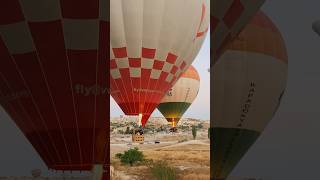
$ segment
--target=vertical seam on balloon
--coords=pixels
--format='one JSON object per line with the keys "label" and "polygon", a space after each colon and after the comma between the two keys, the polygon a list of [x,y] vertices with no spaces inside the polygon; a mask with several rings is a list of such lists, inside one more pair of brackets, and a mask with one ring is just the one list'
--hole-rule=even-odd
{"label": "vertical seam on balloon", "polygon": [[[120,77],[123,87],[124,87],[124,91],[126,95],[127,100],[129,100],[126,102],[130,102],[130,98],[127,91],[125,84],[123,81],[121,72],[120,72],[121,78]],[[123,8],[123,1],[121,1],[121,5],[122,19],[123,25],[124,23],[124,16],[123,11],[124,13]],[[128,63],[129,63],[128,54],[127,46],[125,46],[126,48],[126,57],[124,58],[128,59]],[[130,113],[130,115],[133,111],[134,113],[134,109],[132,110],[130,105],[128,105]],[[124,37],[126,37],[125,28],[123,28],[123,33]],[[130,74],[130,69],[129,71],[129,76]],[[123,39],[127,40],[126,38]],[[118,58],[116,57],[115,57],[116,59]],[[119,70],[120,71],[120,67]],[[130,64],[129,65],[130,67]]]}
{"label": "vertical seam on balloon", "polygon": [[[123,87],[127,102],[129,102],[129,97],[126,90],[125,86],[125,82],[124,84],[122,77],[123,78],[120,72],[120,67],[119,69],[118,67],[119,71],[121,77],[118,79],[122,81],[118,83],[120,84],[119,85],[123,85],[121,86]],[[130,112],[130,115],[133,111],[131,109],[130,105],[128,105],[128,112]],[[118,87],[119,87],[118,84],[117,83],[119,82],[115,81]],[[117,59],[116,56],[115,59]]]}
{"label": "vertical seam on balloon", "polygon": [[[131,96],[133,104],[132,106],[133,108],[133,112],[139,112],[139,106],[137,110],[136,108],[135,103],[135,95],[133,85],[132,78],[130,72],[131,67],[130,64],[130,60],[128,52],[128,46],[126,46],[127,56],[125,57],[123,57],[127,60],[128,64],[129,77],[126,77],[130,80],[131,88]],[[124,25],[124,38],[127,45],[127,37],[125,23]],[[122,12],[123,23],[125,20],[124,11],[120,11]],[[128,96],[129,102],[130,100],[130,96]],[[121,7],[123,8],[123,2]]]}
{"label": "vertical seam on balloon", "polygon": [[[131,112],[131,110],[130,106],[127,106],[128,105],[124,102],[127,102],[124,100],[128,100],[128,98],[123,96],[126,96],[127,96],[126,91],[124,93],[126,94],[122,95],[124,94],[121,92],[117,81],[112,77],[111,73],[110,71],[110,76],[112,80],[118,89],[119,91],[120,96],[122,97],[124,106],[126,106],[126,107],[127,112]],[[122,80],[122,77],[118,78],[120,79],[123,86],[124,88],[124,84]],[[113,52],[113,48],[111,44],[110,43],[110,47]],[[119,68],[117,68],[117,69],[119,70],[119,74],[120,72]],[[117,60],[116,56],[115,59],[116,60]],[[110,59],[109,62],[110,64]]]}
{"label": "vertical seam on balloon", "polygon": [[[151,110],[153,105],[152,105],[154,102],[154,97],[155,99],[154,94],[156,94],[154,91],[153,94],[150,95],[150,100],[152,100],[153,102],[149,103],[149,105],[145,107],[146,111],[144,112],[150,112],[150,115],[152,114]],[[161,35],[161,30],[160,28],[159,36],[157,40],[158,40],[157,44],[156,51],[157,53],[157,49],[158,51],[160,45],[159,41],[160,41],[159,39]],[[167,5],[167,1],[165,1],[163,5],[164,6],[162,10],[164,11],[162,12],[165,12]],[[158,89],[157,88],[158,81],[161,75],[162,71],[162,69],[159,76],[159,77],[156,81],[156,83],[154,89]],[[164,23],[164,15],[162,15],[160,23],[161,23],[161,25]],[[155,52],[155,55],[153,61],[154,63],[157,58],[157,56]],[[151,73],[150,76],[149,80],[151,80]],[[151,72],[152,74],[152,71],[153,67],[152,67]],[[163,95],[165,94],[163,93],[162,93]],[[161,27],[163,26],[159,26]],[[149,83],[148,84],[149,86]]]}
{"label": "vertical seam on balloon", "polygon": [[[41,142],[43,148],[44,146],[45,148],[45,149],[49,156],[51,160],[49,161],[53,162],[54,162],[54,161],[50,152],[43,142],[43,141],[40,135],[39,136],[39,132],[36,129],[33,122],[32,121],[29,114],[27,112],[19,99],[18,100],[19,107],[23,110],[23,113],[27,115],[27,116],[28,121],[32,126],[33,131],[35,131]],[[0,72],[0,76],[4,81],[6,85],[11,92],[14,92],[12,88],[7,80],[4,75]],[[19,114],[13,109],[15,108],[11,108],[17,113],[15,114]],[[48,160],[45,156],[44,159],[47,159]],[[0,92],[2,95],[1,91]]]}
{"label": "vertical seam on balloon", "polygon": [[[66,143],[66,141],[61,125],[61,121],[57,111],[55,103],[53,99],[51,90],[45,73],[44,70],[37,48],[33,39],[30,29],[29,28],[29,31],[32,38],[33,47],[37,57],[37,62],[39,63],[40,69],[44,79],[46,86],[47,91],[48,91],[51,102],[51,104],[53,107],[56,118],[60,129],[60,132],[63,138],[64,144],[67,151],[69,162],[71,165],[72,163],[68,147]],[[28,22],[30,22],[26,19],[26,23],[28,26],[30,28]]]}
{"label": "vertical seam on balloon", "polygon": [[[96,136],[96,129],[97,114],[96,116],[97,110],[97,104],[98,80],[99,62],[99,53],[101,34],[101,20],[99,15],[98,21],[98,37],[99,37],[96,43],[97,43],[96,63],[95,82],[96,93],[94,93],[94,111],[93,132],[92,143],[93,147],[92,152],[92,163],[95,164],[95,154]],[[98,1],[99,10],[99,14],[100,14],[100,1]]]}
{"label": "vertical seam on balloon", "polygon": [[14,59],[10,53],[11,58],[14,63],[19,74],[19,75],[23,81],[23,84],[24,82],[26,88],[27,88],[29,94],[32,99],[34,105],[35,105],[37,112],[39,115],[41,119],[44,124],[50,138],[51,142],[52,143],[57,154],[60,161],[61,161],[61,157],[54,142],[52,139],[51,133],[50,133],[46,122],[43,117],[42,113],[40,111],[39,107],[36,102],[26,81],[23,76],[23,74],[19,68],[19,67],[16,62],[15,59],[15,57]]}
{"label": "vertical seam on balloon", "polygon": [[[65,48],[65,52],[67,63],[68,72],[69,80],[69,84],[71,92],[72,98],[73,107],[74,115],[76,123],[77,129],[77,136],[79,149],[80,159],[81,164],[83,164],[82,152],[80,136],[79,127],[78,116],[76,112],[76,106],[74,93],[72,77],[71,73],[70,64],[70,60],[68,54],[66,46]],[[63,28],[63,21],[61,21],[61,24]],[[63,34],[63,38],[65,42],[65,37]]]}

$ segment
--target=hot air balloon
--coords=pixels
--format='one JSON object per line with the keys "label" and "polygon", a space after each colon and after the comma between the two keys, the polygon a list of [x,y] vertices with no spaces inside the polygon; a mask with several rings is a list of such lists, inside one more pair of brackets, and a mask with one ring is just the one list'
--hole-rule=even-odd
{"label": "hot air balloon", "polygon": [[273,22],[262,12],[258,12],[252,20],[232,43],[226,46],[225,52],[216,63],[213,68],[213,101],[212,112],[213,114],[210,125],[213,129],[212,137],[211,172],[215,179],[225,179],[237,164],[242,157],[256,140],[273,117],[278,108],[281,99],[286,87],[287,75],[287,55],[284,41],[279,31]]}
{"label": "hot air balloon", "polygon": [[167,120],[172,127],[175,128],[180,119],[192,103],[196,97],[198,93],[200,85],[200,78],[198,73],[195,68],[191,65],[182,75],[172,88],[168,91],[161,101],[158,107],[157,106],[158,109],[163,115]]}
{"label": "hot air balloon", "polygon": [[111,8],[110,19],[111,27],[110,35],[111,39],[110,50],[110,93],[125,114],[128,115],[139,116],[139,120],[143,128],[151,114],[158,105],[165,94],[177,80],[180,75],[187,69],[194,59],[198,52],[202,44],[208,30],[209,18],[209,0],[147,0],[143,1],[129,0],[111,0]]}
{"label": "hot air balloon", "polygon": [[320,35],[320,20],[317,20],[313,22],[312,27],[312,28],[314,31],[315,32],[319,35]]}
{"label": "hot air balloon", "polygon": [[212,51],[211,55],[213,56],[213,64],[223,52],[223,47],[236,37],[241,30],[249,21],[264,3],[266,0],[249,0],[251,1],[245,0],[212,0],[211,3],[211,35]]}
{"label": "hot air balloon", "polygon": [[108,85],[107,76],[109,69],[106,61],[109,51],[109,32],[107,19],[108,5],[107,0],[71,0],[67,1],[53,0],[30,1],[4,0],[0,4],[0,104],[12,118],[50,169],[59,170],[82,170],[101,169],[108,148],[109,125],[108,114],[109,106],[107,89]]}

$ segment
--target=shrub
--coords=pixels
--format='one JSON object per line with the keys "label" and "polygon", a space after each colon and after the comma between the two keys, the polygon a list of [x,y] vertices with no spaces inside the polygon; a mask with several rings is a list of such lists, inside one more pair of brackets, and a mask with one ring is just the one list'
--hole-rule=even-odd
{"label": "shrub", "polygon": [[196,126],[192,126],[192,131],[193,139],[196,139],[197,134],[197,130]]}
{"label": "shrub", "polygon": [[134,149],[129,149],[131,150],[126,151],[122,154],[123,153],[118,153],[117,152],[116,157],[120,159],[121,162],[125,164],[129,164],[130,166],[134,166],[132,165],[138,162],[142,162],[144,160],[144,156],[142,152],[137,149],[139,148],[135,147]]}
{"label": "shrub", "polygon": [[122,153],[118,153],[114,156],[117,158],[122,159],[120,158],[124,155]]}
{"label": "shrub", "polygon": [[175,169],[169,166],[166,162],[162,161],[154,163],[153,163],[150,167],[151,172],[155,179],[158,180],[175,180],[177,178],[177,174]]}
{"label": "shrub", "polygon": [[127,127],[125,133],[126,134],[130,134],[130,129],[131,128]]}

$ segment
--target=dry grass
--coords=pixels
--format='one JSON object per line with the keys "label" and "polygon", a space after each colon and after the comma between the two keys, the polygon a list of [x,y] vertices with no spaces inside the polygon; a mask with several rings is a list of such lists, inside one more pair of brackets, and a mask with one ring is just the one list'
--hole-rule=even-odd
{"label": "dry grass", "polygon": [[[209,179],[210,169],[210,151],[209,153],[210,146],[209,141],[205,132],[203,132],[198,134],[197,140],[193,141],[191,133],[190,134],[164,135],[160,136],[161,143],[156,145],[154,144],[149,144],[139,145],[139,150],[143,151],[145,158],[155,161],[165,161],[171,166],[177,169],[178,180],[186,180],[190,179],[195,180],[202,180]],[[112,165],[114,166],[115,170],[123,172],[126,174],[137,178],[132,178],[130,179],[149,180],[153,180],[154,178],[151,173],[149,168],[145,165],[140,165],[131,167],[122,165],[119,160],[113,157],[112,160]],[[111,146],[111,150],[112,154],[126,150],[126,146],[122,146],[117,145],[116,147]],[[162,142],[177,142],[184,139],[189,139],[185,142],[179,143],[166,144]]]}

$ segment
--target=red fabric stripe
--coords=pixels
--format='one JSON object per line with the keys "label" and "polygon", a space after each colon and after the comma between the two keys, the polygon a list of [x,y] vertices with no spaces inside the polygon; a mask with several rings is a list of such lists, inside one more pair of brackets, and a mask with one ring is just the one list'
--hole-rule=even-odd
{"label": "red fabric stripe", "polygon": [[96,101],[96,118],[95,149],[95,153],[94,151],[95,156],[94,163],[104,163],[105,157],[109,160],[110,152],[108,142],[109,141],[110,123],[109,117],[110,115],[110,96],[108,92],[110,84],[108,76],[110,73],[109,63],[108,62],[110,49],[109,44],[109,36],[108,23],[101,20],[100,25],[99,50],[98,53],[98,68],[97,81],[100,87],[102,87],[103,92],[97,96]]}
{"label": "red fabric stripe", "polygon": [[[33,131],[45,131],[45,127],[40,118],[29,94],[17,70],[13,60],[11,58],[8,51],[5,46],[2,40],[0,38],[0,59],[1,57],[0,65],[0,71],[4,77],[5,77],[13,91],[18,92],[26,92],[27,96],[20,98],[21,106],[27,114],[21,114],[21,118],[24,118],[24,122],[31,125],[26,118],[27,116],[31,118],[31,120],[35,126]],[[59,158],[55,151],[53,144],[47,133],[42,136],[36,136],[31,134],[37,134],[36,132],[30,134],[32,135],[28,136],[38,142],[45,142],[45,144],[42,144],[43,149],[46,149],[46,152],[50,154],[52,158],[52,161],[48,161],[49,158],[48,154],[44,153],[40,153],[41,157],[46,160],[46,164],[47,163],[59,160]],[[1,90],[3,90],[4,86],[0,86]],[[17,110],[18,113],[23,111]],[[13,117],[13,120],[16,121],[15,117]],[[27,132],[22,131],[25,133]]]}
{"label": "red fabric stripe", "polygon": [[154,60],[153,69],[162,70],[162,69],[164,65],[164,61],[156,60]]}
{"label": "red fabric stripe", "polygon": [[129,60],[129,66],[132,67],[141,67],[141,58],[128,58]]}
{"label": "red fabric stripe", "polygon": [[156,49],[142,48],[142,56],[143,58],[154,59],[156,51]]}
{"label": "red fabric stripe", "polygon": [[89,0],[91,1],[85,0],[60,0],[60,2],[62,13],[63,18],[85,19],[95,19],[99,17],[99,0]]}
{"label": "red fabric stripe", "polygon": [[4,97],[8,97],[8,96],[12,97],[13,94],[20,94],[17,92],[11,91],[5,82],[5,80],[0,77],[0,102],[1,105],[15,122],[16,124],[19,128],[24,134],[30,142],[35,148],[37,152],[41,155],[42,155],[43,159],[47,165],[48,164],[51,163],[48,152],[44,150],[44,146],[43,145],[39,140],[40,139],[31,135],[34,131],[33,127],[31,125],[30,119],[26,118],[27,116],[19,103],[19,100],[24,96],[17,96],[16,98],[9,100],[6,98],[7,101],[3,102],[1,99]]}
{"label": "red fabric stripe", "polygon": [[208,30],[208,26],[204,31],[200,32],[200,29],[203,23],[205,16],[206,12],[206,8],[205,4],[202,4],[202,13],[200,23],[198,29],[197,35],[196,36],[197,38],[203,36]]}
{"label": "red fabric stripe", "polygon": [[34,42],[36,46],[38,55],[41,61],[52,96],[54,100],[55,107],[59,116],[61,123],[62,128],[67,129],[74,129],[74,131],[68,132],[68,136],[65,136],[66,142],[68,145],[68,149],[70,153],[72,164],[81,164],[81,159],[79,147],[79,142],[77,132],[76,119],[74,114],[75,110],[73,104],[72,93],[72,89],[70,81],[67,56],[65,51],[63,33],[61,21],[54,21],[52,22],[29,23],[30,29],[33,36]]}
{"label": "red fabric stripe", "polygon": [[10,24],[22,21],[24,21],[24,17],[20,4],[19,0],[5,0],[0,3],[0,25]]}
{"label": "red fabric stripe", "polygon": [[75,94],[76,105],[80,135],[82,150],[83,159],[83,163],[91,163],[95,161],[92,158],[94,145],[93,138],[93,132],[95,112],[94,113],[95,98],[95,94],[101,94],[103,89],[99,86],[96,86],[96,65],[98,59],[96,50],[68,50],[67,52],[70,63],[70,66],[73,83],[73,87],[80,86],[80,92]]}
{"label": "red fabric stripe", "polygon": [[214,32],[216,29],[218,25],[219,21],[219,19],[215,18],[217,17],[211,16],[210,21],[211,21],[210,26],[211,26],[210,29],[211,27],[211,32]]}
{"label": "red fabric stripe", "polygon": [[113,48],[113,51],[115,58],[123,58],[127,57],[127,51],[126,47],[121,47],[123,48]]}
{"label": "red fabric stripe", "polygon": [[240,0],[234,0],[232,4],[226,13],[223,19],[224,23],[229,27],[227,28],[231,28],[239,17],[240,17],[244,10],[244,7]]}
{"label": "red fabric stripe", "polygon": [[184,60],[180,66],[180,69],[184,69],[186,65],[185,61]]}
{"label": "red fabric stripe", "polygon": [[[128,91],[127,93],[127,90],[122,81],[122,79],[116,79],[115,81],[119,90],[122,95],[123,98],[125,102],[129,102],[130,101],[127,94],[131,92]],[[122,105],[118,103],[121,108],[125,114],[132,113],[131,107],[127,106],[120,106]]]}
{"label": "red fabric stripe", "polygon": [[[50,98],[43,75],[40,69],[40,67],[36,53],[31,53],[17,55],[13,55],[17,64],[23,75],[39,108],[40,111],[45,119],[53,139],[52,139],[56,145],[62,159],[61,163],[69,164],[68,155],[58,123],[55,112],[54,113],[53,105]],[[43,130],[43,134],[49,133],[45,130]]]}
{"label": "red fabric stripe", "polygon": [[168,53],[166,60],[168,62],[172,64],[174,64],[176,61],[178,57],[178,56],[175,55],[171,53]]}
{"label": "red fabric stripe", "polygon": [[174,74],[177,72],[178,68],[177,66],[173,66],[171,70],[171,73]]}
{"label": "red fabric stripe", "polygon": [[110,69],[116,69],[117,67],[117,65],[115,59],[111,59],[110,62]]}
{"label": "red fabric stripe", "polygon": [[[168,53],[165,61],[150,59],[155,56],[156,50],[152,49],[142,48],[142,57],[149,59],[153,61],[153,65],[152,69],[147,69],[141,68],[141,77],[136,78],[130,76],[129,68],[120,68],[119,70],[121,75],[121,79],[115,79],[109,78],[115,82],[111,82],[110,86],[119,86],[117,87],[111,87],[111,94],[125,114],[130,115],[138,115],[139,113],[146,114],[151,114],[157,106],[166,91],[171,86],[166,80],[169,74],[169,73],[165,72],[161,72],[159,79],[150,79],[151,74],[152,70],[162,70],[165,63],[175,64],[178,57],[172,53]],[[127,51],[125,46],[120,48],[112,48],[116,59],[120,60],[120,58],[127,58]],[[134,58],[128,57],[129,63],[130,68],[134,67],[138,68],[141,67],[142,58]],[[178,71],[179,67],[177,66],[173,66],[171,70],[170,69],[170,74],[174,74]],[[117,68],[115,61],[113,58],[110,62],[111,67]],[[180,66],[182,69],[187,65],[184,61]]]}

